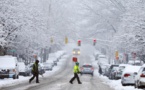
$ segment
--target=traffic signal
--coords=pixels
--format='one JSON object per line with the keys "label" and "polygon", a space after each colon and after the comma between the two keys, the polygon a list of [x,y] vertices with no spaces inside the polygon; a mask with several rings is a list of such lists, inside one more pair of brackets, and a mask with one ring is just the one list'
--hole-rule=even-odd
{"label": "traffic signal", "polygon": [[96,43],[96,39],[93,40],[93,44],[95,47]]}
{"label": "traffic signal", "polygon": [[69,38],[65,37],[65,44],[68,44],[68,39]]}
{"label": "traffic signal", "polygon": [[54,42],[54,41],[52,37],[50,39],[51,44],[52,43]]}
{"label": "traffic signal", "polygon": [[78,46],[81,46],[81,40],[78,40]]}

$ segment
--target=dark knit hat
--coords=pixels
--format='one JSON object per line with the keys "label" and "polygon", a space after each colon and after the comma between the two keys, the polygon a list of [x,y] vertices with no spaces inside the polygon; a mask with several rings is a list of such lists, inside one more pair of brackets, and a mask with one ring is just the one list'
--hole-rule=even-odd
{"label": "dark knit hat", "polygon": [[36,60],[36,63],[39,63],[39,60]]}
{"label": "dark knit hat", "polygon": [[79,65],[78,61],[77,63],[76,61],[76,65]]}

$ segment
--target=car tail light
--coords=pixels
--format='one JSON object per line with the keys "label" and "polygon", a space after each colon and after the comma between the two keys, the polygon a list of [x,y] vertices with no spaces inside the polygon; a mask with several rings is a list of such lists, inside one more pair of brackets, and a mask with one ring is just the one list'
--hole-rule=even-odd
{"label": "car tail light", "polygon": [[126,77],[130,76],[130,74],[124,74],[124,77]]}
{"label": "car tail light", "polygon": [[145,75],[143,74],[141,74],[140,77],[145,77]]}

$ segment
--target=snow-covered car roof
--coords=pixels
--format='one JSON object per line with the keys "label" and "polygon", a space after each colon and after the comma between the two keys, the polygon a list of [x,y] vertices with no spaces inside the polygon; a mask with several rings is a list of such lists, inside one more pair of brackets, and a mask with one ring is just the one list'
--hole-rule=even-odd
{"label": "snow-covered car roof", "polygon": [[18,62],[19,68],[19,70],[25,70],[26,65],[25,64],[24,62]]}
{"label": "snow-covered car roof", "polygon": [[16,57],[10,56],[0,56],[0,68],[2,69],[6,69],[15,68],[16,64],[17,60],[16,62],[17,58]]}
{"label": "snow-covered car roof", "polygon": [[131,73],[138,72],[141,67],[142,66],[128,66],[124,69],[123,74],[126,73]]}
{"label": "snow-covered car roof", "polygon": [[133,61],[135,60],[130,60],[128,63],[140,62],[144,62],[143,61],[137,60]]}
{"label": "snow-covered car roof", "polygon": [[122,66],[130,66],[130,64],[120,64],[119,67]]}
{"label": "snow-covered car roof", "polygon": [[105,55],[101,54],[97,57],[107,57]]}
{"label": "snow-covered car roof", "polygon": [[99,51],[95,51],[94,54],[94,55],[101,54]]}
{"label": "snow-covered car roof", "polygon": [[68,55],[64,55],[60,58],[68,58],[70,56]]}
{"label": "snow-covered car roof", "polygon": [[54,63],[53,60],[47,60],[46,63]]}
{"label": "snow-covered car roof", "polygon": [[43,62],[43,66],[51,66],[52,64],[53,63],[49,63],[45,62],[44,64]]}
{"label": "snow-covered car roof", "polygon": [[56,54],[57,55],[59,56],[64,54],[66,52],[64,51],[57,51]]}

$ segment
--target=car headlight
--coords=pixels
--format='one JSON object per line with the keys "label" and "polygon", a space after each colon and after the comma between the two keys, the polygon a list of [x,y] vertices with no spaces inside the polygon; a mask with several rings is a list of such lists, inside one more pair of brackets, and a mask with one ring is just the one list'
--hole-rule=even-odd
{"label": "car headlight", "polygon": [[73,51],[73,54],[75,54],[75,51]]}
{"label": "car headlight", "polygon": [[78,54],[80,54],[80,51],[78,51]]}

